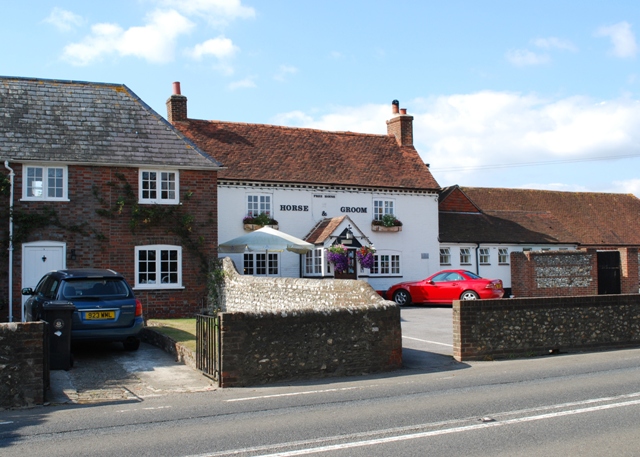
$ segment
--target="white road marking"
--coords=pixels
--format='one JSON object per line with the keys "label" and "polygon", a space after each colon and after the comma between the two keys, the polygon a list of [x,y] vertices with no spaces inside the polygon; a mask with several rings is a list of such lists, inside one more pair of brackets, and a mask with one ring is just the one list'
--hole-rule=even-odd
{"label": "white road marking", "polygon": [[[608,397],[603,397],[518,410],[487,414],[496,421],[470,425],[452,427],[444,429],[413,433],[406,433],[428,427],[440,427],[468,421],[473,419],[459,419],[380,430],[319,438],[315,439],[274,444],[195,455],[184,457],[216,457],[229,456],[247,453],[274,451],[279,448],[289,447],[306,446],[341,440],[360,440],[345,443],[260,455],[259,457],[286,457],[327,452],[352,448],[392,443],[406,440],[417,439],[475,430],[491,427],[498,427],[597,411],[640,404],[640,391],[634,393]],[[569,410],[553,412],[510,419],[500,420],[499,417],[511,416],[539,411],[558,409],[568,407],[575,408]],[[361,440],[372,436],[391,433],[395,435],[389,437]],[[580,408],[575,407],[604,402],[615,402],[607,404]],[[349,389],[331,389],[326,391],[345,390]]]}
{"label": "white road marking", "polygon": [[417,341],[432,344],[440,345],[449,347],[453,347],[453,345],[449,344],[442,343],[433,341],[425,340],[420,339],[411,337],[404,336],[401,338]]}
{"label": "white road marking", "polygon": [[144,410],[155,410],[168,409],[173,407],[169,405],[168,406],[152,407],[138,408],[134,408],[115,411],[120,413],[125,412],[130,412]]}
{"label": "white road marking", "polygon": [[264,454],[257,457],[288,457],[313,454],[360,447],[377,445],[409,440],[469,431],[493,427],[499,427],[516,424],[584,413],[640,404],[640,399],[631,401],[558,412],[501,421],[490,422],[486,422],[479,424],[411,434],[347,443],[284,452],[280,452],[275,454]]}
{"label": "white road marking", "polygon": [[[363,387],[358,387],[339,388],[320,390],[306,391],[277,394],[260,396],[248,397],[225,400],[227,402],[236,402],[262,399],[284,397],[306,395],[333,392],[349,391],[350,390],[362,389]],[[364,387],[374,387],[377,385],[369,385]]]}

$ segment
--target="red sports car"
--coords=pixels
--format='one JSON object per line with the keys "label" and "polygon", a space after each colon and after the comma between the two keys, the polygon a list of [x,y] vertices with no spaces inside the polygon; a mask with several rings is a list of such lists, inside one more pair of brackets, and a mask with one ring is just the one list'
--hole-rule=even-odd
{"label": "red sports car", "polygon": [[498,279],[485,279],[469,271],[463,270],[443,270],[423,280],[396,284],[390,287],[386,294],[386,299],[395,301],[399,305],[407,305],[414,303],[450,304],[455,300],[497,299],[503,297],[504,293],[502,281]]}

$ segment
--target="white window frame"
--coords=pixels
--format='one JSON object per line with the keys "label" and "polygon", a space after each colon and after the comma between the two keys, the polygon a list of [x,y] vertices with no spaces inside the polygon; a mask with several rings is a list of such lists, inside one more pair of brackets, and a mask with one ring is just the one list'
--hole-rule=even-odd
{"label": "white window frame", "polygon": [[509,252],[508,248],[499,248],[499,264],[504,265],[508,265],[509,263]]}
{"label": "white window frame", "polygon": [[309,251],[305,254],[305,276],[321,276],[323,270],[322,266],[324,255],[324,248],[316,248]]}
{"label": "white window frame", "polygon": [[440,265],[451,265],[451,254],[450,249],[451,248],[447,247],[445,248],[441,248],[439,249],[440,253]]}
{"label": "white window frame", "polygon": [[[180,197],[179,170],[163,169],[148,169],[139,169],[139,202],[142,204],[179,204]],[[156,192],[155,198],[151,196],[145,196],[145,192]],[[174,193],[172,197],[168,196],[163,196],[164,192]],[[145,176],[146,173],[151,174],[155,173],[155,178]],[[151,183],[153,188],[146,188],[146,182]],[[168,180],[169,176],[163,176],[173,174],[173,180]],[[169,187],[173,187],[173,189],[162,189],[165,185]]]}
{"label": "white window frame", "polygon": [[376,252],[374,255],[374,263],[370,271],[370,276],[401,276],[402,272],[401,267],[401,257],[399,253],[393,252]]}
{"label": "white window frame", "polygon": [[382,220],[384,215],[389,214],[395,216],[395,199],[374,199],[373,204],[374,220]]}
{"label": "white window frame", "polygon": [[[265,277],[276,277],[280,276],[280,270],[281,260],[278,252],[251,252],[243,254],[243,274],[245,275]],[[250,271],[247,267],[247,258],[251,258],[252,264]],[[258,272],[259,267],[261,271],[263,268],[265,272]],[[260,261],[264,266],[259,265]],[[275,271],[274,268],[274,262],[275,264]]]}
{"label": "white window frame", "polygon": [[490,265],[490,249],[488,248],[480,248],[479,251],[479,263],[482,265]]}
{"label": "white window frame", "polygon": [[[183,288],[182,281],[182,247],[171,245],[144,245],[135,247],[135,289],[172,289]],[[146,274],[150,275],[155,273],[156,277],[155,282],[150,282],[142,280],[141,276]],[[154,252],[154,259],[141,259],[141,252]],[[146,262],[150,264],[154,264],[154,271],[147,268],[141,268],[141,262]],[[163,258],[163,252],[176,253],[175,258],[171,259]],[[174,282],[163,282],[163,273],[169,279],[174,274],[176,278]],[[166,264],[175,264],[177,270],[173,271],[166,271]]]}
{"label": "white window frame", "polygon": [[[250,217],[258,217],[262,212],[273,218],[273,195],[264,193],[248,193],[245,199],[246,211],[246,215]],[[255,199],[257,201],[252,201]]]}
{"label": "white window frame", "polygon": [[[22,199],[29,201],[68,201],[68,167],[64,165],[27,164],[23,164],[23,171]],[[41,170],[41,181],[32,181],[34,182],[42,182],[42,195],[29,195],[29,186],[30,182],[29,173],[30,170]],[[61,189],[61,196],[49,196],[49,171],[58,170],[62,171],[60,186],[54,186],[53,189],[57,188]]]}
{"label": "white window frame", "polygon": [[467,247],[463,248],[460,248],[460,265],[471,265],[471,248]]}

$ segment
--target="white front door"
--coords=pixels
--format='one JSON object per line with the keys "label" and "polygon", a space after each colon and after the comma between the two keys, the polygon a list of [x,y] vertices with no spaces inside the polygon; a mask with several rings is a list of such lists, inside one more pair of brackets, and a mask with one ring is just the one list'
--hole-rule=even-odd
{"label": "white front door", "polygon": [[[22,288],[30,287],[35,288],[42,276],[49,271],[63,269],[66,267],[66,243],[47,241],[38,241],[40,242],[26,243],[22,245]],[[22,296],[22,306],[29,296]],[[24,320],[24,308],[22,308],[22,320]]]}

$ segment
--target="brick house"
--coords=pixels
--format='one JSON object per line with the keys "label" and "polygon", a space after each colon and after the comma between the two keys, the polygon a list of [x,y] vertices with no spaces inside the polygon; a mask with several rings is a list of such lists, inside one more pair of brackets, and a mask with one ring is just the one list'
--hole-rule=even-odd
{"label": "brick house", "polygon": [[[281,231],[310,241],[316,247],[305,256],[287,252],[249,252],[229,255],[242,273],[261,276],[360,279],[367,280],[376,290],[385,290],[391,285],[403,280],[421,279],[437,271],[438,234],[437,183],[413,146],[413,118],[394,101],[386,135],[323,131],[315,129],[192,119],[187,116],[187,98],[179,92],[179,83],[174,83],[174,92],[167,102],[168,120],[203,150],[219,159],[226,167],[218,173],[218,211],[220,219],[218,238],[220,243],[233,239],[255,228],[255,224],[245,224],[245,220],[265,212]],[[326,248],[341,243],[347,248],[349,267],[345,273],[336,272],[326,256]],[[356,260],[356,251],[363,246],[374,246],[376,251],[372,268],[363,268]],[[386,227],[379,225],[385,215],[394,217],[403,224]]]}
{"label": "brick house", "polygon": [[[440,263],[442,268],[466,268],[486,277],[501,278],[509,290],[512,286],[513,253],[543,253],[551,251],[566,251],[561,259],[575,271],[580,269],[577,265],[585,262],[593,264],[593,275],[597,275],[598,264],[601,270],[610,267],[619,269],[623,292],[638,292],[637,251],[640,246],[640,234],[636,227],[640,212],[640,199],[630,194],[578,192],[565,192],[523,189],[483,188],[453,186],[442,189],[439,205]],[[594,260],[584,260],[576,250],[590,252]],[[588,290],[593,293],[606,293],[599,291],[595,280]],[[553,293],[563,295],[563,290],[556,289]],[[524,276],[532,278],[532,273]]]}
{"label": "brick house", "polygon": [[217,172],[221,165],[177,131],[124,85],[9,77],[0,77],[0,157],[4,163],[1,190],[1,234],[4,245],[0,270],[6,279],[0,282],[2,320],[21,320],[21,288],[35,286],[44,272],[56,269],[90,267],[113,269],[125,275],[143,304],[145,317],[175,317],[192,315],[202,307],[207,292],[205,274],[210,258],[217,258]]}

